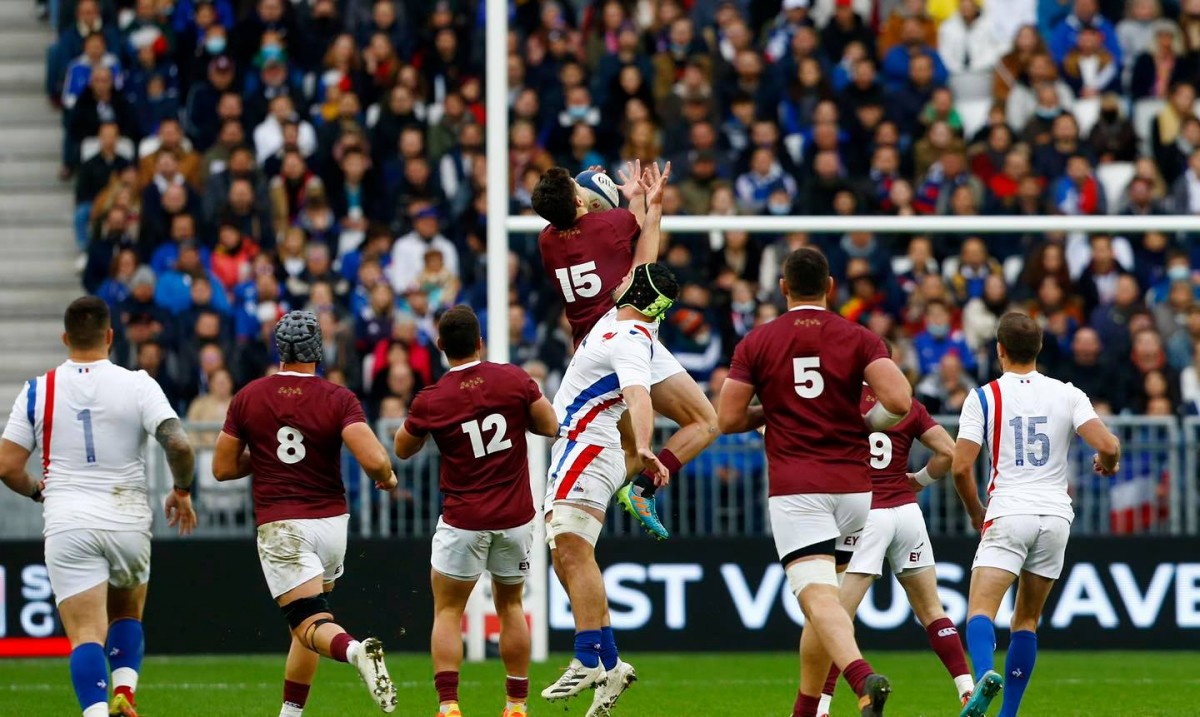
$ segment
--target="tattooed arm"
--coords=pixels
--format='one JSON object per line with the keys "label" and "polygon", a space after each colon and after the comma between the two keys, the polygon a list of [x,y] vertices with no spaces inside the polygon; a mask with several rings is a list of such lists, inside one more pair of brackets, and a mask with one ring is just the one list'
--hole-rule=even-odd
{"label": "tattooed arm", "polygon": [[165,451],[175,487],[167,496],[164,507],[169,526],[173,527],[178,526],[180,535],[189,535],[194,529],[198,520],[191,501],[190,491],[194,476],[195,454],[179,418],[171,418],[160,423],[155,433],[155,438]]}

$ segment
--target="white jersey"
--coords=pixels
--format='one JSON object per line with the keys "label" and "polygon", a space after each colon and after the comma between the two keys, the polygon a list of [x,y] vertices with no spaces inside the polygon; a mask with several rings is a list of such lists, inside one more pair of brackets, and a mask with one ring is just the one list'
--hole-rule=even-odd
{"label": "white jersey", "polygon": [[630,386],[652,387],[651,366],[658,324],[632,320],[618,321],[614,308],[600,319],[579,346],[564,376],[554,401],[554,407],[560,424],[558,436],[574,442],[607,447],[621,447],[621,440],[617,424],[626,407],[621,391]]}
{"label": "white jersey", "polygon": [[1008,373],[969,394],[963,406],[958,437],[980,444],[990,456],[987,520],[1009,515],[1050,515],[1072,520],[1074,516],[1069,493],[1068,462],[1077,429],[1097,416],[1088,397],[1078,388],[1035,372],[1025,374]]}
{"label": "white jersey", "polygon": [[145,371],[132,372],[106,360],[79,364],[69,360],[53,370],[28,382],[17,397],[2,437],[33,452],[40,447],[45,483],[45,536],[71,529],[149,530],[152,522],[143,453],[147,434],[153,434],[163,421],[178,417],[158,385]]}

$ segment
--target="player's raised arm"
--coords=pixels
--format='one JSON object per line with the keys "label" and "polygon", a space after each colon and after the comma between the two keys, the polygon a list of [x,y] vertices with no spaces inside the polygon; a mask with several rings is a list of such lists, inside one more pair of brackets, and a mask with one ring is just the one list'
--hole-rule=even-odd
{"label": "player's raised arm", "polygon": [[355,422],[342,429],[342,439],[361,467],[372,479],[378,488],[388,490],[396,486],[398,481],[392,469],[390,458],[386,450],[368,425],[362,422]]}
{"label": "player's raised arm", "polygon": [[625,168],[618,170],[618,176],[620,183],[616,185],[628,203],[630,211],[634,216],[640,228],[644,226],[648,207],[646,200],[644,199],[645,187],[642,182],[643,174],[640,159],[631,162],[627,162]]}
{"label": "player's raised arm", "polygon": [[918,491],[924,487],[942,479],[949,473],[952,466],[955,449],[955,444],[949,433],[941,426],[936,424],[919,436],[918,440],[933,453],[925,467],[916,473],[909,476],[911,487]]}
{"label": "player's raised arm", "polygon": [[551,438],[556,437],[559,431],[559,420],[550,401],[543,396],[529,406],[529,429],[533,434]]}
{"label": "player's raised arm", "polygon": [[[633,259],[633,266],[657,262],[661,249],[661,235],[662,203],[665,187],[670,176],[671,167],[669,161],[661,172],[656,162],[652,163],[644,174],[643,182],[646,211],[645,215],[640,221],[641,231]],[[635,205],[633,201],[631,208]]]}
{"label": "player's raised arm", "polygon": [[867,425],[873,430],[885,430],[894,426],[904,419],[912,407],[912,389],[907,379],[896,364],[889,358],[881,358],[869,363],[864,371],[864,378],[877,397],[877,401],[865,418]]}
{"label": "player's raised arm", "polygon": [[173,478],[173,490],[168,495],[165,502],[165,513],[170,527],[178,527],[180,535],[189,535],[194,529],[197,521],[190,494],[194,475],[195,455],[183,425],[178,418],[170,418],[160,422],[155,432],[155,438],[166,454],[168,466]]}

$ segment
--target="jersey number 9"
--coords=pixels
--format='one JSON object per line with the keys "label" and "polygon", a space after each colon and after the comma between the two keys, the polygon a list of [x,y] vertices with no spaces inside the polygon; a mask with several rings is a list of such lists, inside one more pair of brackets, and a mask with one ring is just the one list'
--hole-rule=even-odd
{"label": "jersey number 9", "polygon": [[870,465],[873,469],[882,470],[886,468],[891,464],[893,456],[893,446],[892,441],[886,433],[882,432],[872,432],[869,437],[869,444],[871,457],[870,461]]}

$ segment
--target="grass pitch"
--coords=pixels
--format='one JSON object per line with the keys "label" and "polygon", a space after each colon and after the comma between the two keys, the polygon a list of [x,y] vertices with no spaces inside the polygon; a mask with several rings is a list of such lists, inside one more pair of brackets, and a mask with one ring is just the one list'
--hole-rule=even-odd
{"label": "grass pitch", "polygon": [[[1036,671],[1021,712],[1032,717],[1194,717],[1200,690],[1200,652],[1172,653],[1124,652],[1086,653],[1042,651]],[[788,714],[796,693],[797,659],[791,654],[689,654],[623,655],[637,667],[641,680],[624,696],[614,715],[633,717],[781,717]],[[144,666],[138,700],[141,717],[277,717],[281,698],[283,657],[247,656],[150,657]],[[947,717],[959,714],[953,684],[931,652],[868,654],[874,665],[892,679],[895,690],[887,712],[898,717]],[[67,660],[0,661],[0,716],[58,717],[80,714],[69,681]],[[304,716],[309,717],[365,717],[378,714],[350,666],[323,661]],[[438,711],[428,656],[399,654],[389,657],[389,667],[400,688],[397,716],[432,717]],[[498,717],[503,709],[503,670],[498,662],[464,666],[460,694],[465,717]],[[570,657],[556,654],[550,662],[532,668],[531,716],[561,717],[584,714],[590,701],[590,692],[569,703],[547,704],[536,694],[557,676]],[[844,682],[835,701],[834,717],[858,715]]]}

